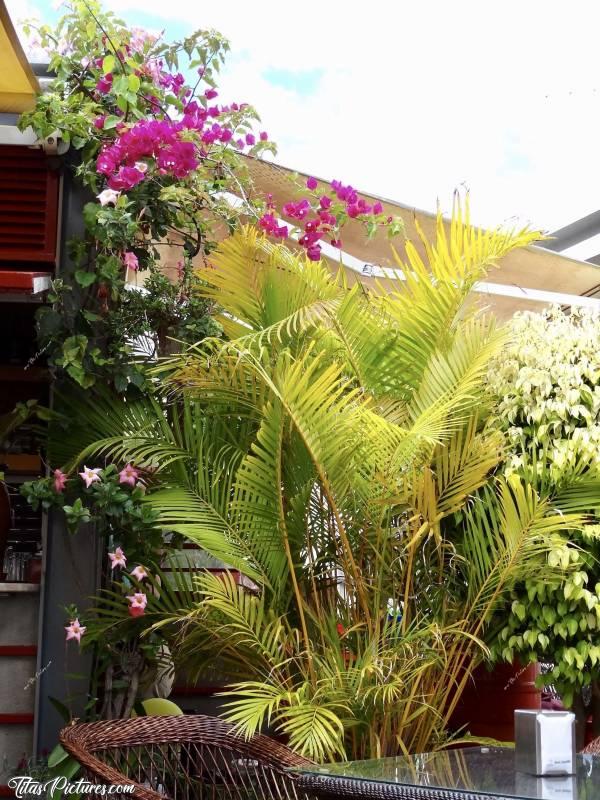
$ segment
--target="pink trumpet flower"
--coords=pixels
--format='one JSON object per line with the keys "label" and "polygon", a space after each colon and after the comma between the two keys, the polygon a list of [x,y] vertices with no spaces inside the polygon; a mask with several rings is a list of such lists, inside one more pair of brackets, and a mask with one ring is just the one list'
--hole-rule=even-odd
{"label": "pink trumpet flower", "polygon": [[135,487],[137,479],[138,479],[140,474],[138,470],[129,462],[121,471],[119,474],[119,484],[128,484],[133,487]]}
{"label": "pink trumpet flower", "polygon": [[145,608],[147,604],[147,598],[145,593],[137,592],[132,595],[127,597],[127,598],[132,606],[137,607]]}
{"label": "pink trumpet flower", "polygon": [[131,571],[131,575],[137,580],[141,582],[144,578],[148,577],[148,573],[142,565],[138,565]]}
{"label": "pink trumpet flower", "polygon": [[81,625],[78,619],[76,619],[71,621],[69,626],[64,626],[67,633],[66,637],[66,641],[74,639],[80,644],[81,636],[86,632],[86,627],[82,626]]}
{"label": "pink trumpet flower", "polygon": [[127,559],[121,547],[117,547],[114,553],[109,553],[108,555],[111,562],[111,569],[113,570],[118,567],[125,567]]}
{"label": "pink trumpet flower", "polygon": [[102,472],[101,468],[88,468],[85,464],[83,472],[78,473],[82,479],[85,483],[88,489],[93,483],[101,481],[100,473]]}
{"label": "pink trumpet flower", "polygon": [[53,472],[53,485],[56,492],[59,493],[63,491],[65,487],[67,479],[67,475],[59,469],[55,469]]}

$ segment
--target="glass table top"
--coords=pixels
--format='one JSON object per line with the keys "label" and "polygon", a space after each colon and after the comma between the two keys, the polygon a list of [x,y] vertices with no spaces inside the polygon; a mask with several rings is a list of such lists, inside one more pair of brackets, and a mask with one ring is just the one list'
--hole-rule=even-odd
{"label": "glass table top", "polygon": [[509,798],[552,800],[600,800],[600,758],[587,755],[577,755],[577,772],[575,776],[538,777],[515,771],[514,750],[507,748],[471,747],[462,749],[442,751],[411,756],[330,764],[295,770],[317,776],[335,777],[384,784],[392,784],[488,795]]}

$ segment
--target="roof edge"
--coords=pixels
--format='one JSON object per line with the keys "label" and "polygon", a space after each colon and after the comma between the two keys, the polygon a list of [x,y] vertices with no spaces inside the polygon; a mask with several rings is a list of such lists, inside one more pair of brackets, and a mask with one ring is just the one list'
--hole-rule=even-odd
{"label": "roof edge", "polygon": [[34,93],[37,94],[40,92],[40,86],[33,69],[23,49],[11,18],[6,7],[4,0],[0,0],[0,24],[2,24],[15,54]]}

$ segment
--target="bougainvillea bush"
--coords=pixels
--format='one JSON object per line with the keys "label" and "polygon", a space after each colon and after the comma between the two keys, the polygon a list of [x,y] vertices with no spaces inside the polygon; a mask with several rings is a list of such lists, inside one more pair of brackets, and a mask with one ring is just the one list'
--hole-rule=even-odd
{"label": "bougainvillea bush", "polygon": [[[509,449],[504,472],[524,478],[544,496],[550,497],[555,507],[569,512],[574,507],[589,514],[589,523],[580,531],[564,529],[561,543],[550,556],[551,568],[563,567],[563,576],[551,580],[545,571],[516,590],[493,647],[495,657],[510,661],[515,657],[554,664],[548,680],[556,687],[566,705],[574,707],[583,716],[582,688],[591,687],[596,705],[600,699],[600,483],[600,353],[598,349],[600,318],[593,312],[573,309],[568,315],[557,308],[541,314],[528,313],[516,316],[511,323],[512,342],[492,365],[489,375],[489,388],[496,402],[497,418],[509,437]],[[600,734],[600,720],[596,714],[595,724]]]}
{"label": "bougainvillea bush", "polygon": [[[190,302],[194,288],[188,261],[196,254],[209,252],[215,241],[215,225],[232,225],[233,209],[223,198],[223,191],[239,180],[239,152],[258,154],[273,147],[265,132],[252,131],[258,120],[255,112],[247,103],[220,103],[214,81],[229,45],[216,31],[198,31],[182,41],[168,44],[159,36],[130,28],[93,1],[71,3],[55,29],[44,26],[36,31],[42,46],[51,53],[50,69],[56,76],[49,91],[40,96],[34,110],[21,118],[21,127],[31,126],[41,137],[56,136],[76,154],[70,160],[80,182],[89,190],[89,201],[84,209],[85,237],[70,243],[71,269],[62,273],[51,294],[52,307],[43,310],[39,319],[40,341],[47,349],[51,364],[85,387],[92,385],[99,376],[110,375],[119,391],[132,382],[140,386],[144,379],[132,359],[137,336],[155,334],[146,317],[144,304],[126,290],[126,276],[138,270],[157,271],[165,244],[181,248],[176,290],[179,311],[173,320],[166,314],[168,333],[185,337],[186,317],[204,318],[210,310],[207,305]],[[163,288],[149,285],[148,306],[160,302]],[[192,342],[199,338],[198,325],[192,325]],[[190,85],[179,68],[195,81]]]}
{"label": "bougainvillea bush", "polygon": [[[276,151],[252,106],[238,100],[222,102],[215,81],[230,44],[215,31],[201,30],[178,42],[166,43],[161,36],[129,27],[93,0],[66,3],[66,13],[55,28],[35,28],[38,43],[50,53],[50,71],[56,76],[49,90],[39,97],[35,109],[21,118],[21,127],[31,126],[40,137],[56,137],[72,150],[67,162],[90,195],[84,210],[85,236],[69,244],[71,265],[62,271],[39,318],[40,341],[53,367],[86,388],[107,375],[119,392],[145,381],[138,360],[156,355],[169,337],[191,343],[219,332],[210,318],[211,305],[197,298],[198,281],[191,269],[192,258],[207,258],[218,240],[232,230],[241,216],[256,220],[267,234],[281,240],[298,228],[298,239],[310,259],[319,259],[323,237],[340,246],[339,228],[350,219],[361,220],[370,236],[382,225],[393,235],[399,230],[399,222],[385,215],[381,203],[369,204],[351,187],[334,180],[325,195],[317,191],[319,184],[313,177],[307,181],[305,195],[286,204],[283,210],[292,224],[283,223],[271,199],[254,195],[242,155],[256,157]],[[181,250],[170,288],[162,275],[161,253],[167,253],[167,247]],[[148,269],[152,276],[141,296],[126,289],[128,276]]]}

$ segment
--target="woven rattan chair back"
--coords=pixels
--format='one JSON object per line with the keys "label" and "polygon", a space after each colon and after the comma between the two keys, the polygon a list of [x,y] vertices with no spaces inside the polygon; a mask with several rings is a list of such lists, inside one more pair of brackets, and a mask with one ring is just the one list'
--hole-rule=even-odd
{"label": "woven rattan chair back", "polygon": [[582,754],[600,755],[600,738],[596,738],[589,742],[581,751]]}
{"label": "woven rattan chair back", "polygon": [[150,800],[165,798],[172,800],[304,800],[308,796],[299,788],[297,778],[285,769],[307,765],[307,761],[271,738],[261,735],[246,739],[237,735],[229,724],[217,718],[197,715],[167,717],[147,717],[73,725],[62,730],[60,736],[61,744],[83,767],[87,780],[96,784],[128,786],[123,792],[111,792],[111,797]]}

